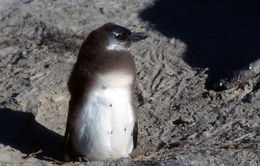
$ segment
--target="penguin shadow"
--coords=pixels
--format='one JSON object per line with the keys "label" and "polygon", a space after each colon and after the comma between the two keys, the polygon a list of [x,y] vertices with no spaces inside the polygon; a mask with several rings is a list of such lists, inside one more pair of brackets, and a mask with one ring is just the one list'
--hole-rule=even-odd
{"label": "penguin shadow", "polygon": [[39,159],[46,160],[59,160],[59,155],[60,155],[63,138],[62,136],[48,129],[42,125],[37,122],[36,121],[33,114],[31,113],[16,111],[6,108],[0,110],[0,143],[4,145],[9,146],[20,151],[26,155],[25,159],[34,153],[39,153],[32,156]]}
{"label": "penguin shadow", "polygon": [[186,43],[187,47],[184,57],[184,61],[192,67],[200,69],[203,68],[208,68],[208,77],[204,86],[208,89],[213,89],[213,84],[219,80],[226,77],[231,73],[239,69],[260,58],[260,1],[254,0],[247,1],[241,0],[232,0],[228,1],[224,0],[157,0],[154,4],[140,12],[139,16],[143,21],[147,21],[153,29],[170,38],[176,38]]}

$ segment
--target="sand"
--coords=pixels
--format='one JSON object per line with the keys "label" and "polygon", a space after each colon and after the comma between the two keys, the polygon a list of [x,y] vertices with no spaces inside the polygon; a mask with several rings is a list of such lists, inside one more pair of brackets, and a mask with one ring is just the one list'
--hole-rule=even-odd
{"label": "sand", "polygon": [[136,88],[136,105],[138,109],[139,139],[138,144],[141,155],[134,159],[124,158],[113,161],[82,163],[64,163],[68,165],[168,165],[184,166],[193,165],[229,166],[233,165],[254,166],[260,165],[260,93],[259,74],[250,79],[253,86],[245,85],[222,91],[218,91],[212,88],[212,84],[236,70],[260,58],[260,2],[256,1],[247,2],[240,0],[233,1],[173,0],[158,1],[146,0],[110,0],[89,1],[81,0],[76,1],[64,0],[0,0],[0,165],[59,165],[59,155],[64,134],[68,107],[69,95],[67,87],[67,81],[81,44],[91,31],[107,22],[112,22],[125,26],[134,31],[142,31],[147,32],[149,38],[133,46],[131,50],[135,60],[137,69]]}

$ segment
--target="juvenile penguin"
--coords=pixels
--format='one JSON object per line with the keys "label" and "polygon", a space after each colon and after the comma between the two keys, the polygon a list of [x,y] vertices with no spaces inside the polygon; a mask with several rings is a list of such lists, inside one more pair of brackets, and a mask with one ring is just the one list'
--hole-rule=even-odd
{"label": "juvenile penguin", "polygon": [[62,153],[62,161],[100,161],[111,160],[126,156],[128,156],[137,145],[137,136],[138,130],[137,125],[136,110],[133,104],[133,94],[135,83],[135,64],[132,56],[129,50],[132,44],[148,37],[143,31],[135,33],[124,27],[112,23],[108,23],[91,32],[82,45],[68,82],[68,86],[71,97],[69,104],[69,110]]}

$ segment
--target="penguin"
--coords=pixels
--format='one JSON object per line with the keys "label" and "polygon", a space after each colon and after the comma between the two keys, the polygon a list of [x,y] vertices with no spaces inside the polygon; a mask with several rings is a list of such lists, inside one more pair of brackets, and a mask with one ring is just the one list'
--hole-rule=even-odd
{"label": "penguin", "polygon": [[76,62],[72,70],[68,83],[68,87],[71,97],[69,103],[69,109],[62,151],[62,160],[66,162],[71,161],[103,161],[116,159],[129,156],[133,150],[137,145],[138,130],[137,119],[137,112],[134,103],[134,94],[136,69],[133,57],[129,50],[133,43],[140,41],[148,37],[146,33],[142,32],[132,32],[128,29],[122,26],[112,23],[107,23],[91,32],[81,46]]}

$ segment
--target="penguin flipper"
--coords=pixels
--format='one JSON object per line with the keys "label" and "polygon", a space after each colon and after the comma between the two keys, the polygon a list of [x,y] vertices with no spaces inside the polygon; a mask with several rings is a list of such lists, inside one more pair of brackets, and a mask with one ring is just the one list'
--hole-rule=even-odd
{"label": "penguin flipper", "polygon": [[62,148],[61,160],[65,162],[73,160],[72,159],[72,158],[70,154],[69,150],[71,146],[71,144],[70,131],[69,131],[66,129],[65,135]]}
{"label": "penguin flipper", "polygon": [[69,111],[67,119],[66,129],[64,138],[63,142],[62,151],[61,159],[66,162],[75,160],[75,153],[72,142],[72,137],[73,129],[72,125],[73,121],[73,110],[71,106],[72,106],[72,101],[70,101],[69,104]]}
{"label": "penguin flipper", "polygon": [[143,153],[139,150],[142,150],[138,147],[137,146],[138,132],[138,125],[136,121],[134,126],[133,133],[133,142],[134,146],[133,150],[129,155],[132,157],[130,158],[135,158],[139,156],[141,155],[139,154]]}
{"label": "penguin flipper", "polygon": [[134,127],[133,132],[133,136],[134,148],[138,147],[137,146],[138,134],[138,125],[136,121]]}

